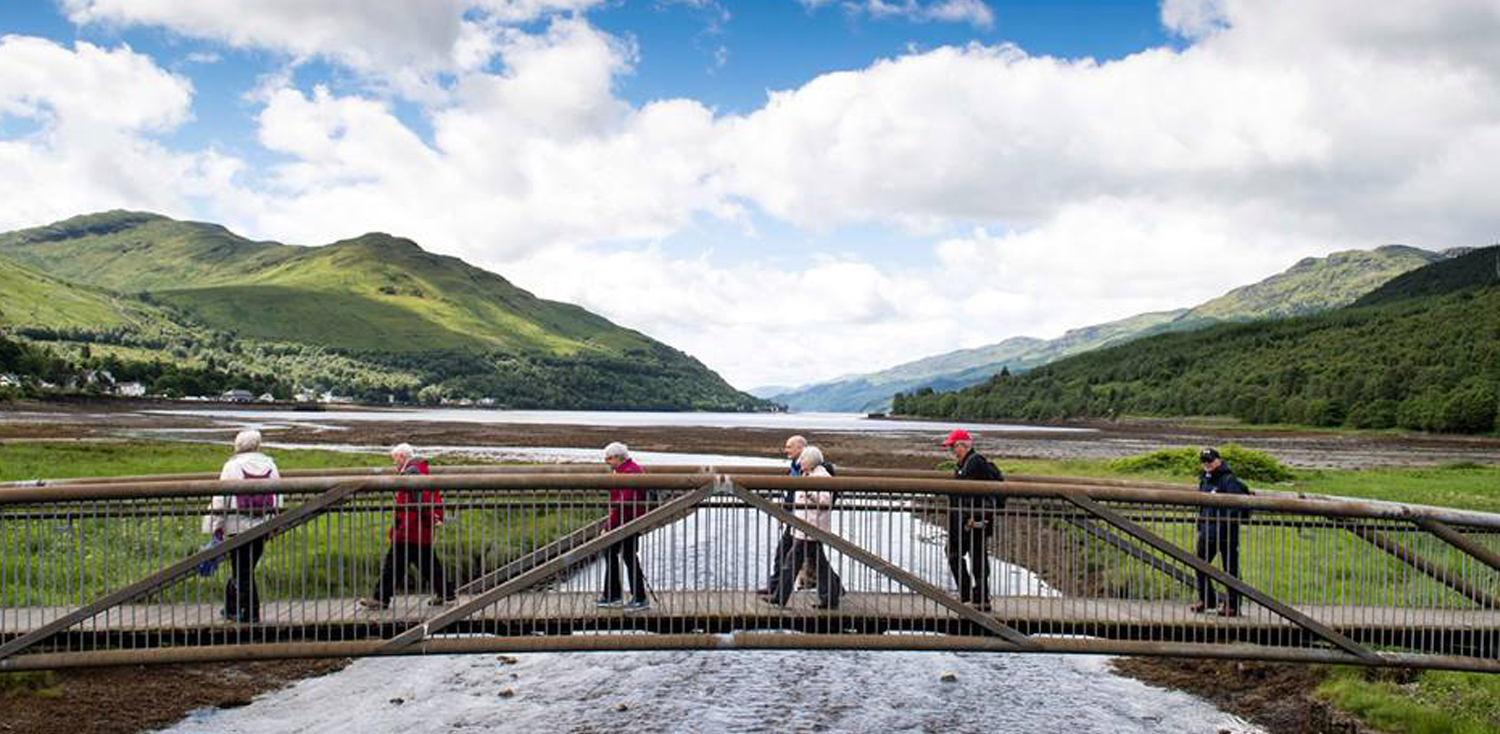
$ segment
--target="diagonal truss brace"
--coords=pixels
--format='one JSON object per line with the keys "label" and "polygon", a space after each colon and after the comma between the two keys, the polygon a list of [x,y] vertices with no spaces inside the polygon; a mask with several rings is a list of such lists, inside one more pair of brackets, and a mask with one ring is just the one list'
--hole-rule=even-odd
{"label": "diagonal truss brace", "polygon": [[1136,543],[1084,519],[1069,517],[1063,521],[1078,528],[1128,556],[1147,565],[1178,583],[1196,589],[1196,579],[1176,566],[1143,549]]}
{"label": "diagonal truss brace", "polygon": [[1022,632],[962,603],[937,587],[839,536],[820,529],[752,491],[729,483],[732,493],[740,499],[785,524],[796,528],[806,535],[905,585],[913,591],[979,626],[1025,650],[1038,649],[1036,642]]}
{"label": "diagonal truss brace", "polygon": [[1206,574],[1282,617],[1371,664],[1381,664],[1381,659],[1377,654],[1334,629],[1325,625],[1237,578],[1228,574],[1149,530],[1087,496],[1070,493],[1064,496],[1074,504],[1113,525],[1117,528],[1198,571]]}
{"label": "diagonal truss brace", "polygon": [[1469,538],[1454,529],[1449,525],[1434,519],[1423,518],[1415,521],[1417,525],[1485,564],[1496,571],[1500,571],[1500,555]]}
{"label": "diagonal truss brace", "polygon": [[303,523],[365,488],[366,482],[362,479],[337,484],[321,494],[247,531],[230,536],[223,542],[195,553],[146,578],[119,589],[0,646],[0,660],[5,658],[56,633],[119,605],[154,592],[194,572],[201,563],[226,556],[241,547]]}
{"label": "diagonal truss brace", "polygon": [[666,502],[619,527],[602,534],[519,574],[460,605],[444,612],[392,638],[379,647],[375,654],[394,654],[468,617],[481,609],[515,593],[522,591],[574,565],[590,558],[617,542],[629,536],[648,532],[678,519],[716,492],[718,485],[715,481]]}
{"label": "diagonal truss brace", "polygon": [[1342,522],[1345,529],[1380,550],[1392,556],[1425,575],[1441,583],[1467,599],[1486,608],[1500,608],[1500,602],[1493,596],[1458,577],[1444,565],[1436,562],[1412,550],[1384,533],[1350,522]]}

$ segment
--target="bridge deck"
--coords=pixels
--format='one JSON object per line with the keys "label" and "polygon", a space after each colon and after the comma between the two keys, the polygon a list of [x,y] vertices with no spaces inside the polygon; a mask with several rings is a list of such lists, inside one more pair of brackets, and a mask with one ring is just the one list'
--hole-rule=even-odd
{"label": "bridge deck", "polygon": [[[800,591],[785,609],[762,603],[753,593],[740,591],[676,592],[662,592],[647,611],[595,607],[593,593],[520,593],[477,611],[467,622],[470,627],[518,629],[545,626],[579,630],[641,629],[645,630],[801,628],[813,623],[825,629],[942,630],[965,622],[949,610],[910,594],[847,593],[838,610],[814,610],[815,596]],[[1053,597],[996,597],[992,617],[1030,633],[1120,635],[1141,638],[1202,634],[1287,633],[1300,629],[1270,611],[1249,604],[1240,618],[1191,613],[1184,603]],[[1500,636],[1500,611],[1327,606],[1300,606],[1296,609],[1327,625],[1356,636],[1376,639],[1393,634],[1449,634],[1488,637]],[[303,636],[319,628],[348,630],[371,629],[362,636],[388,635],[391,628],[418,625],[443,610],[425,605],[426,597],[397,597],[389,610],[374,611],[361,608],[354,599],[265,602],[260,629],[298,629]],[[218,618],[216,603],[124,605],[79,624],[64,634],[227,632],[248,627]],[[0,608],[0,639],[32,631],[70,611],[63,607]]]}

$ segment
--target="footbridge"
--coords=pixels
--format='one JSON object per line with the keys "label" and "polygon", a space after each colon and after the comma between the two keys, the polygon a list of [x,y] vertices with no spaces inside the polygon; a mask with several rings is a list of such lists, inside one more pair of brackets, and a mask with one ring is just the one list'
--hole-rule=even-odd
{"label": "footbridge", "polygon": [[[924,650],[1172,656],[1500,671],[1500,516],[1430,507],[1267,493],[1247,497],[1200,494],[1183,485],[1078,478],[1016,477],[1004,482],[957,482],[935,472],[841,469],[837,478],[794,478],[756,467],[648,467],[645,475],[618,476],[582,466],[435,468],[432,477],[395,476],[370,470],[295,472],[253,488],[283,494],[284,508],[262,524],[207,548],[199,528],[211,499],[231,486],[207,474],[0,484],[0,670],[283,658],[548,651],[787,649]],[[457,595],[443,604],[414,569],[386,608],[367,609],[358,600],[375,594],[399,490],[440,489],[445,513],[432,546]],[[954,583],[945,549],[949,506],[987,494],[999,499],[988,541],[990,606],[964,602]],[[760,599],[778,540],[788,526],[821,543],[845,590],[835,604],[820,605],[817,590],[800,588],[781,606]],[[650,592],[646,608],[599,605],[606,549],[633,535]],[[265,546],[256,571],[258,620],[222,616],[231,563],[213,564],[252,544]],[[1239,537],[1240,573],[1233,577],[1194,554],[1201,509],[1241,510],[1222,522]],[[835,491],[829,531],[807,523],[784,505],[787,490]],[[651,489],[640,516],[606,531],[610,488]],[[1234,617],[1195,611],[1200,573],[1224,596],[1232,588],[1244,599]]]}

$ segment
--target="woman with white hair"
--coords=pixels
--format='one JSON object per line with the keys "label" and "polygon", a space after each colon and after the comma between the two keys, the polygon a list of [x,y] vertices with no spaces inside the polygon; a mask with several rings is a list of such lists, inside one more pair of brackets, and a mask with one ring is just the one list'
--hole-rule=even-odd
{"label": "woman with white hair", "polygon": [[[813,607],[820,609],[837,609],[842,595],[841,578],[829,562],[820,542],[797,528],[792,528],[792,549],[783,557],[777,585],[767,602],[784,607],[792,592],[798,571],[809,559],[816,575],[819,600]],[[798,491],[795,496],[796,516],[824,532],[832,532],[831,524],[833,493],[826,491]],[[808,445],[802,452],[798,460],[799,468],[803,477],[831,477],[820,448]]]}
{"label": "woman with white hair", "polygon": [[[623,604],[623,590],[620,568],[622,562],[631,576],[630,584],[633,596],[632,601],[624,605],[629,612],[649,608],[645,579],[638,556],[639,536],[633,534],[610,546],[605,553],[605,580],[603,592],[597,601],[598,607],[617,607]],[[609,513],[604,526],[605,533],[621,526],[648,512],[649,492],[643,489],[617,487],[610,490],[609,501]],[[643,469],[631,458],[625,443],[613,442],[604,448],[604,459],[615,474],[644,474]]]}
{"label": "woman with white hair", "polygon": [[[269,520],[283,506],[283,497],[272,492],[255,492],[253,486],[245,486],[237,493],[215,496],[209,504],[210,513],[202,518],[202,530],[218,541],[243,533]],[[225,619],[245,623],[258,623],[260,619],[260,600],[254,578],[254,570],[264,552],[266,537],[260,537],[230,552],[232,573],[225,587],[225,600],[221,614]],[[220,480],[234,482],[280,479],[279,471],[273,459],[260,451],[262,438],[260,431],[251,429],[240,432],[234,439],[234,455],[228,459],[221,470]]]}
{"label": "woman with white hair", "polygon": [[[445,521],[440,491],[431,487],[398,489],[395,494],[393,525],[388,533],[390,546],[382,564],[381,576],[372,596],[359,599],[358,604],[369,609],[386,609],[399,586],[404,588],[410,566],[415,565],[434,595],[429,601],[430,606],[442,606],[455,600],[455,591],[433,546],[435,529]],[[431,473],[427,460],[419,456],[410,444],[401,443],[390,451],[398,475],[427,476]]]}

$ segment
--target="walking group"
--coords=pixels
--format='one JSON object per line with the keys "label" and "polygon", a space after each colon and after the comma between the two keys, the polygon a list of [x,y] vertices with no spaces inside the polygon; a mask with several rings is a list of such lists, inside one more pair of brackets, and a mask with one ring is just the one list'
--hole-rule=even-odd
{"label": "walking group", "polygon": [[[769,560],[766,584],[756,591],[762,603],[784,608],[800,584],[816,587],[816,609],[838,610],[844,593],[842,580],[820,539],[832,536],[836,493],[812,485],[806,489],[787,490],[781,498],[781,507],[802,522],[782,525]],[[433,546],[437,531],[444,523],[443,499],[436,488],[418,486],[396,490],[387,549],[375,587],[357,603],[370,611],[388,608],[397,592],[409,588],[411,570],[415,567],[434,607],[455,601],[454,582]],[[991,610],[989,549],[1004,507],[1004,497],[995,492],[965,492],[949,496],[946,513],[946,560],[961,602],[986,612]],[[626,534],[603,550],[604,580],[597,606],[633,612],[650,609],[649,588],[640,557],[639,532]],[[253,491],[253,486],[212,498],[201,528],[216,544],[269,521],[285,504],[280,494]],[[231,550],[221,616],[240,623],[259,623],[262,610],[254,572],[265,551],[267,534]],[[1239,576],[1239,528],[1249,513],[1240,507],[1201,506],[1196,524],[1196,555],[1208,563],[1221,556],[1226,574]],[[223,465],[219,480],[237,482],[280,479],[276,461],[261,451],[262,435],[251,429],[236,435],[233,456]],[[942,444],[953,455],[955,479],[992,482],[1005,480],[1001,469],[974,449],[974,438],[966,430],[954,430]],[[620,485],[609,491],[608,512],[601,525],[602,533],[620,529],[655,508],[655,491]],[[835,477],[837,470],[820,449],[795,434],[783,446],[790,477]],[[1217,494],[1250,494],[1215,448],[1201,451],[1199,491]],[[1231,586],[1221,608],[1210,575],[1198,570],[1195,612],[1234,616],[1240,613],[1240,593]],[[409,444],[401,443],[389,452],[398,475],[429,476],[429,464]],[[622,442],[607,444],[603,456],[612,473],[625,475],[645,473]],[[627,575],[631,599],[624,599]]]}

